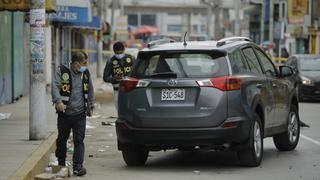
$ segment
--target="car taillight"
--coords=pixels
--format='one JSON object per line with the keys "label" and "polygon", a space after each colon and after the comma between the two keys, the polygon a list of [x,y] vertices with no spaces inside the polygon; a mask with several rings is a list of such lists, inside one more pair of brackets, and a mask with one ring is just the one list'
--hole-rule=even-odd
{"label": "car taillight", "polygon": [[121,93],[122,92],[129,92],[136,88],[147,87],[150,83],[149,81],[145,80],[140,80],[135,78],[129,77],[128,78],[124,78],[126,79],[121,80],[119,89]]}
{"label": "car taillight", "polygon": [[120,83],[119,90],[121,92],[129,92],[134,89],[135,89],[137,85],[139,80],[138,79],[129,77],[129,78],[122,79]]}
{"label": "car taillight", "polygon": [[203,80],[197,81],[198,85],[202,87],[211,87],[219,89],[223,91],[227,91],[240,90],[241,88],[242,81],[239,77],[229,76],[222,76],[224,77],[220,77]]}

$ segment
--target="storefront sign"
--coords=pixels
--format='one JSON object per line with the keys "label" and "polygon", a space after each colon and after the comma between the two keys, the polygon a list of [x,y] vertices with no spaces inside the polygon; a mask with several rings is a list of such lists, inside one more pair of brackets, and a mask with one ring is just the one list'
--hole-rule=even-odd
{"label": "storefront sign", "polygon": [[288,0],[288,14],[289,24],[303,24],[304,22],[304,16],[307,15],[308,5],[308,0]]}
{"label": "storefront sign", "polygon": [[[0,0],[0,11],[4,10],[13,11],[29,11],[30,9],[31,0]],[[46,0],[46,11],[49,12],[55,11],[55,0]]]}
{"label": "storefront sign", "polygon": [[64,6],[57,6],[57,12],[49,15],[49,19],[52,21],[59,22],[69,22],[76,23],[87,22],[91,19],[89,19],[89,15],[88,8],[84,7],[80,7]]}

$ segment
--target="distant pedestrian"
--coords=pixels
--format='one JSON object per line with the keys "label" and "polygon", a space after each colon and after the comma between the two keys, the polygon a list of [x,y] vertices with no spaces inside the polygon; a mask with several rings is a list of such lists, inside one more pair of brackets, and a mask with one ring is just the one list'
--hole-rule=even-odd
{"label": "distant pedestrian", "polygon": [[52,85],[52,100],[55,105],[56,110],[58,114],[57,126],[58,130],[58,136],[56,142],[56,155],[59,165],[66,166],[67,141],[69,137],[71,129],[73,134],[74,151],[73,156],[73,173],[77,176],[82,176],[86,174],[86,170],[83,166],[84,158],[84,150],[85,152],[84,142],[86,126],[86,115],[91,116],[93,107],[94,96],[93,91],[94,93],[92,82],[89,71],[87,67],[88,61],[88,57],[86,53],[82,52],[74,52],[72,56],[71,62],[69,66],[61,65],[56,72]]}
{"label": "distant pedestrian", "polygon": [[119,84],[122,78],[130,75],[133,67],[134,59],[131,55],[127,54],[125,54],[125,48],[122,42],[116,42],[113,46],[114,55],[107,61],[104,71],[103,80],[106,82],[111,83],[113,84],[114,92],[114,98],[116,107],[117,109],[117,100]]}

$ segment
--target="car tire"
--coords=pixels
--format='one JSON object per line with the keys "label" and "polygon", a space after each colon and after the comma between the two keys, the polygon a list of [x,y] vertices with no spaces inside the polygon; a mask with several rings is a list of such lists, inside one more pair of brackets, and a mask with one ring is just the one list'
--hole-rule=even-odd
{"label": "car tire", "polygon": [[261,121],[260,117],[256,114],[252,124],[250,132],[250,136],[248,141],[244,148],[240,150],[237,152],[239,161],[240,161],[240,164],[244,166],[255,167],[260,165],[263,155],[263,130]]}
{"label": "car tire", "polygon": [[122,155],[124,160],[128,167],[129,166],[142,166],[146,163],[149,153],[149,151],[142,148],[135,147],[131,147],[133,148],[130,148],[122,150]]}
{"label": "car tire", "polygon": [[288,117],[288,124],[287,131],[283,133],[273,136],[273,140],[276,147],[279,151],[290,151],[295,149],[298,143],[300,135],[300,121],[298,111],[296,106],[295,105],[291,105],[290,110]]}

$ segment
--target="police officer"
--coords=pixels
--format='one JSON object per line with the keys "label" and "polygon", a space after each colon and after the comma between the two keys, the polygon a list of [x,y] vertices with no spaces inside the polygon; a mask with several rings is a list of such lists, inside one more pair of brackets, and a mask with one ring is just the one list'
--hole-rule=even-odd
{"label": "police officer", "polygon": [[122,42],[116,42],[113,46],[113,50],[115,54],[107,61],[104,71],[103,80],[106,82],[111,83],[113,84],[115,101],[116,106],[117,108],[117,94],[119,86],[120,80],[125,76],[129,76],[131,73],[133,67],[134,59],[131,55],[127,54],[124,53],[125,49],[125,48]]}
{"label": "police officer", "polygon": [[92,82],[89,71],[87,67],[88,61],[88,56],[83,52],[74,52],[72,56],[71,62],[69,66],[61,65],[56,72],[52,85],[52,100],[55,105],[56,110],[58,114],[57,126],[58,130],[58,136],[56,142],[56,155],[59,165],[65,166],[67,148],[66,144],[71,130],[72,128],[73,136],[74,149],[73,158],[73,173],[77,176],[82,176],[86,174],[86,170],[83,166],[84,156],[84,141],[86,125],[86,115],[91,116],[92,112],[94,96],[93,93],[94,92]]}

